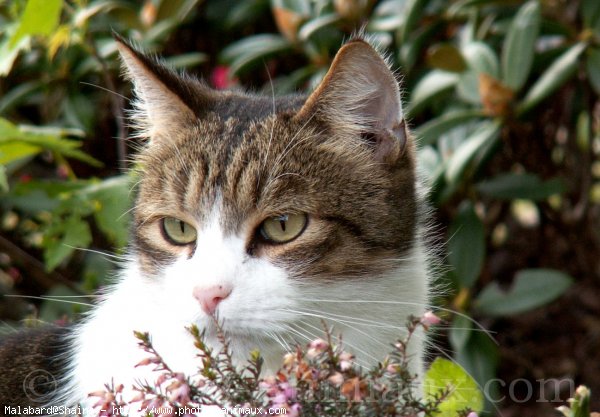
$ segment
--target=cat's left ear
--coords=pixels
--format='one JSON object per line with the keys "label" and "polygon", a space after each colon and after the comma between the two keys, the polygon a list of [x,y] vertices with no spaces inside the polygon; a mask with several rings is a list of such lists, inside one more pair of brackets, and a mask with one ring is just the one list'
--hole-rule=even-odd
{"label": "cat's left ear", "polygon": [[394,75],[382,57],[373,47],[363,40],[353,40],[342,47],[336,55],[328,72],[318,87],[309,97],[297,116],[300,118],[313,117],[327,124],[331,132],[359,136],[373,148],[374,158],[380,162],[393,163],[401,156],[407,144],[407,134],[402,109],[399,87]]}
{"label": "cat's left ear", "polygon": [[181,76],[157,60],[138,51],[127,42],[115,34],[116,44],[124,65],[126,75],[133,83],[137,99],[135,103],[136,110],[133,114],[133,122],[140,132],[140,136],[148,138],[152,141],[168,138],[197,119],[199,109],[206,110],[214,103],[214,92],[196,80]]}

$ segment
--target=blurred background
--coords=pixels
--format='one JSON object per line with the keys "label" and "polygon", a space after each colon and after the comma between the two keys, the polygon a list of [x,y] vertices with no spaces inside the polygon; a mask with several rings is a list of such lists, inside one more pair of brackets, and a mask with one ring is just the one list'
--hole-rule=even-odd
{"label": "blurred background", "polygon": [[137,143],[128,138],[127,112],[131,87],[121,79],[112,30],[134,41],[145,50],[163,55],[170,66],[196,74],[217,89],[236,88],[281,93],[310,90],[323,77],[338,47],[361,27],[386,51],[402,85],[406,116],[419,143],[419,159],[432,191],[436,237],[446,252],[440,282],[449,289],[435,301],[446,324],[437,331],[431,354],[452,357],[474,376],[487,395],[487,416],[549,416],[583,383],[592,389],[593,408],[600,409],[600,100],[600,0],[271,0],[93,0],[0,0],[0,295],[0,334],[42,322],[68,323],[88,308],[94,298],[86,296],[107,283],[117,267],[110,254],[122,254],[126,245],[131,183],[126,172]]}

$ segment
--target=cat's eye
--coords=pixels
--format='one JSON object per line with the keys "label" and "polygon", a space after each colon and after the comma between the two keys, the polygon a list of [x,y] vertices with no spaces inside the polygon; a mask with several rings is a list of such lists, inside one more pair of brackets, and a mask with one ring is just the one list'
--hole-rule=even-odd
{"label": "cat's eye", "polygon": [[307,223],[307,218],[306,214],[287,214],[270,217],[263,221],[260,227],[260,233],[263,238],[269,242],[276,243],[286,243],[296,238],[303,232]]}
{"label": "cat's eye", "polygon": [[192,243],[196,240],[197,233],[195,228],[187,223],[179,219],[171,217],[166,217],[162,219],[162,227],[165,237],[172,243],[178,245],[186,245]]}

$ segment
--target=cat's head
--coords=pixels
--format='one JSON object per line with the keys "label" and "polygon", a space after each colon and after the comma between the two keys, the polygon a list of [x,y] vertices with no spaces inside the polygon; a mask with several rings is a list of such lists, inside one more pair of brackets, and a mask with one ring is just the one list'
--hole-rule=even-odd
{"label": "cat's head", "polygon": [[[302,343],[320,331],[319,318],[331,319],[336,328],[369,333],[368,319],[382,320],[381,314],[391,313],[393,323],[381,330],[388,334],[398,333],[398,325],[426,299],[425,265],[418,238],[418,202],[415,173],[415,147],[404,122],[397,81],[380,54],[365,41],[356,39],[342,46],[323,82],[307,97],[298,95],[281,97],[215,91],[196,79],[179,75],[120,41],[119,48],[128,75],[134,84],[138,103],[133,118],[139,133],[148,142],[135,160],[140,172],[132,233],[132,246],[146,290],[165,300],[165,313],[210,328],[210,315],[217,313],[234,339],[272,339],[283,347],[291,335]],[[356,341],[358,351],[366,347]]]}

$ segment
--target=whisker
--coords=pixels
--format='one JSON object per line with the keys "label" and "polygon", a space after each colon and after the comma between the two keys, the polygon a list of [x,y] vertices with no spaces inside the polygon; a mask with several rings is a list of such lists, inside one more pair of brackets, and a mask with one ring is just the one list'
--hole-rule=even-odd
{"label": "whisker", "polygon": [[435,310],[438,310],[455,314],[466,319],[475,325],[492,340],[497,346],[498,344],[491,332],[484,327],[478,322],[469,316],[465,314],[448,308],[415,302],[401,301],[371,300],[343,300],[319,299],[297,298],[301,301],[331,303],[347,303],[370,304],[385,304],[406,305],[423,307]]}
{"label": "whisker", "polygon": [[80,84],[91,86],[110,93],[123,99],[128,102],[132,101],[129,98],[114,91],[99,85],[83,81],[80,81]]}
{"label": "whisker", "polygon": [[56,301],[68,304],[82,305],[83,306],[91,307],[95,306],[93,304],[73,301],[65,300],[61,300],[57,298],[48,297],[44,296],[35,296],[23,295],[7,294],[3,297],[16,298],[33,299],[45,301]]}
{"label": "whisker", "polygon": [[114,254],[98,250],[87,248],[78,247],[66,244],[62,244],[65,246],[75,250],[92,253],[98,254],[106,258],[113,258],[108,260],[112,261],[112,259],[122,262],[127,261],[127,257]]}

